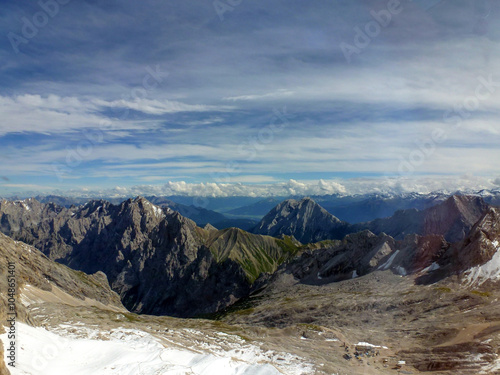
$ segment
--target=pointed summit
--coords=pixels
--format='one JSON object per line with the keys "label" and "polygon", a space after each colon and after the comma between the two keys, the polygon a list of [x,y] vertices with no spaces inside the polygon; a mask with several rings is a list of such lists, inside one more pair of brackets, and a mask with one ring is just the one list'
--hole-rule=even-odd
{"label": "pointed summit", "polygon": [[275,237],[279,237],[283,235],[294,236],[299,242],[306,243],[314,242],[326,239],[341,239],[348,231],[349,224],[341,221],[322,207],[309,197],[305,197],[299,201],[291,199],[284,201],[271,210],[261,221],[254,230],[254,233],[268,235]]}

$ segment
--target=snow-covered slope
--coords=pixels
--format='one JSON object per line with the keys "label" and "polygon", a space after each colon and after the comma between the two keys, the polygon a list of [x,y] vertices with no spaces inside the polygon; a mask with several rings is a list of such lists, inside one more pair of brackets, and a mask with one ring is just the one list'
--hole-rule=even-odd
{"label": "snow-covered slope", "polygon": [[[246,355],[248,362],[229,353],[218,355],[166,347],[157,339],[149,334],[138,330],[114,329],[110,332],[94,332],[96,336],[84,338],[71,335],[62,336],[48,331],[43,328],[34,328],[20,322],[17,326],[19,339],[18,346],[17,368],[10,368],[11,375],[155,375],[195,375],[202,374],[233,375],[268,375],[283,374],[270,364],[258,364],[258,358],[250,352]],[[1,338],[5,343],[6,337],[2,334]],[[98,340],[97,335],[104,339]],[[298,374],[303,372],[298,369]]]}
{"label": "snow-covered slope", "polygon": [[500,248],[499,241],[496,240],[491,243],[496,249],[496,251],[491,259],[487,262],[481,265],[473,267],[464,273],[465,283],[470,286],[475,285],[480,285],[489,280],[492,281],[500,281]]}

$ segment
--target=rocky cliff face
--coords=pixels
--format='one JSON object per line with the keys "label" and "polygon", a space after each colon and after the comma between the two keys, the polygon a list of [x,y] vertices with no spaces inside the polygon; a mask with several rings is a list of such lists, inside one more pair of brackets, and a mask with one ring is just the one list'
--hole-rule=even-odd
{"label": "rocky cliff face", "polygon": [[253,230],[254,233],[278,237],[283,235],[292,236],[302,243],[309,243],[329,239],[342,239],[349,231],[349,224],[341,221],[337,218],[329,213],[310,198],[305,198],[299,201],[291,199],[281,203],[269,212]]}
{"label": "rocky cliff face", "polygon": [[92,201],[82,206],[66,209],[52,205],[43,205],[35,201],[3,202],[0,208],[4,231],[41,249],[50,258],[87,273],[104,272],[109,279],[112,287],[120,296],[126,307],[135,312],[181,316],[191,316],[215,312],[231,304],[248,293],[252,282],[263,272],[272,272],[283,262],[296,252],[297,247],[287,241],[250,234],[236,229],[218,231],[211,227],[204,229],[197,227],[195,223],[169,208],[161,208],[140,197],[134,200],[130,199],[116,206],[104,201]]}

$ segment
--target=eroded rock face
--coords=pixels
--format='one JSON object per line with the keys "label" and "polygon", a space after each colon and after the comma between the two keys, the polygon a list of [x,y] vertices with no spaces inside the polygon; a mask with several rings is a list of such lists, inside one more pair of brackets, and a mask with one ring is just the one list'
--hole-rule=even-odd
{"label": "eroded rock face", "polygon": [[365,231],[348,235],[341,241],[328,247],[305,252],[298,258],[293,260],[286,266],[281,267],[280,272],[290,273],[298,280],[303,283],[321,284],[356,278],[375,271],[391,270],[395,273],[402,276],[416,273],[430,267],[441,258],[449,246],[442,236],[427,236],[409,235],[402,241],[397,241],[390,236],[384,234],[376,235],[369,231]]}
{"label": "eroded rock face", "polygon": [[[7,266],[8,262],[14,263],[15,267],[16,284],[18,288],[28,285],[47,291],[51,291],[54,285],[70,295],[81,300],[88,298],[109,306],[124,310],[118,295],[111,290],[106,277],[102,272],[90,275],[72,269],[52,261],[35,248],[24,243],[12,239],[0,233],[0,290],[7,290]],[[16,306],[19,320],[30,323],[30,318],[18,297]],[[2,312],[6,310],[7,302],[4,294],[0,294],[0,304]],[[19,288],[17,295],[21,294]]]}
{"label": "eroded rock face", "polygon": [[474,226],[470,233],[461,245],[461,250],[456,255],[459,261],[458,267],[462,270],[475,266],[483,264],[491,260],[494,255],[500,248],[500,210],[496,208],[491,208]]}

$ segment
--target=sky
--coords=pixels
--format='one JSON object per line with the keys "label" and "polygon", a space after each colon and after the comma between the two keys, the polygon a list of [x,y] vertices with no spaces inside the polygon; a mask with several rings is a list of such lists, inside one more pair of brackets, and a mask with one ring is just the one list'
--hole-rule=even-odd
{"label": "sky", "polygon": [[498,188],[500,184],[500,71],[500,3],[492,0],[309,0],[192,0],[188,1],[74,0],[0,0],[0,196],[33,193],[87,192],[122,194],[147,192],[201,195],[271,195],[289,189],[307,192],[344,193],[376,190],[388,186],[406,191],[448,188]]}

